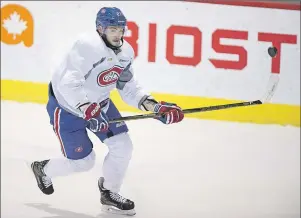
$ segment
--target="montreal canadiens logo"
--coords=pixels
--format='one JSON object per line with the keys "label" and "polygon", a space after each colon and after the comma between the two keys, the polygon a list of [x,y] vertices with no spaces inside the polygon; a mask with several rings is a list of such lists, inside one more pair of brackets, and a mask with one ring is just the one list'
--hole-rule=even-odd
{"label": "montreal canadiens logo", "polygon": [[79,148],[78,146],[75,150],[75,152],[82,152],[83,151],[83,147],[81,145]]}
{"label": "montreal canadiens logo", "polygon": [[118,66],[114,66],[113,68],[107,70],[100,73],[97,78],[98,85],[103,86],[107,86],[117,82],[118,78],[119,78],[121,73],[123,70],[123,68]]}

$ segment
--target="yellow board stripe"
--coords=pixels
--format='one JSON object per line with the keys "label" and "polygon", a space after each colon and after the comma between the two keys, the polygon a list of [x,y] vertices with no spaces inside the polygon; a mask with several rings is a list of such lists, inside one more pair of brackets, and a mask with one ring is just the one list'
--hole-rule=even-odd
{"label": "yellow board stripe", "polygon": [[[275,124],[296,126],[300,127],[300,105],[272,104],[264,104],[262,105],[257,105],[246,107],[199,113],[189,114],[184,116],[189,117],[203,119],[207,119],[228,121],[243,122],[263,124]],[[48,84],[11,80],[1,80],[1,100],[11,100],[19,102],[29,102],[43,104],[47,103],[48,95]],[[234,103],[239,101],[220,99],[197,97],[157,93],[151,93],[158,100],[162,100],[176,103],[184,109],[191,108],[224,104]],[[111,93],[111,98],[114,102],[120,111],[127,112],[133,112],[144,113],[139,110],[132,107],[123,102],[116,90]]]}

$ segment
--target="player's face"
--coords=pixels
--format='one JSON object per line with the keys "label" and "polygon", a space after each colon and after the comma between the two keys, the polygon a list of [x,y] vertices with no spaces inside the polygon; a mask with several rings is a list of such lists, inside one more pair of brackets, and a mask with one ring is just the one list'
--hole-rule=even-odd
{"label": "player's face", "polygon": [[110,26],[106,28],[105,33],[107,37],[107,39],[111,45],[116,46],[122,45],[121,44],[121,39],[124,33],[124,28],[122,27]]}

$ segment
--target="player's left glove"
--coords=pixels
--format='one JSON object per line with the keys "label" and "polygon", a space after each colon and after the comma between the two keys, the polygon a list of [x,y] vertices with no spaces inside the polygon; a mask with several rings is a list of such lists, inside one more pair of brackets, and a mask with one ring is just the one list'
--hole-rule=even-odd
{"label": "player's left glove", "polygon": [[175,104],[171,103],[163,102],[158,102],[160,103],[156,104],[154,108],[154,112],[158,114],[159,116],[154,118],[160,120],[162,123],[167,124],[177,123],[183,120],[184,116],[184,113],[183,113],[181,108]]}

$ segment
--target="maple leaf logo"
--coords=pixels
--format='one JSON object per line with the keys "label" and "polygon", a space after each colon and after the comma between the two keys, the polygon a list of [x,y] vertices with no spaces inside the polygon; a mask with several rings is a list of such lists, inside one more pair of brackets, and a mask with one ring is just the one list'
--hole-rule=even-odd
{"label": "maple leaf logo", "polygon": [[1,8],[1,42],[2,42],[8,45],[16,45],[22,42],[26,47],[30,47],[33,45],[34,37],[34,22],[33,17],[29,10],[21,5],[15,4],[7,4]]}
{"label": "maple leaf logo", "polygon": [[27,28],[27,21],[22,21],[24,20],[20,19],[20,16],[15,10],[14,13],[10,14],[9,18],[4,20],[3,23],[3,27],[7,30],[9,34],[13,34],[13,38],[14,40],[16,39],[16,35],[21,35],[23,31],[25,31]]}

